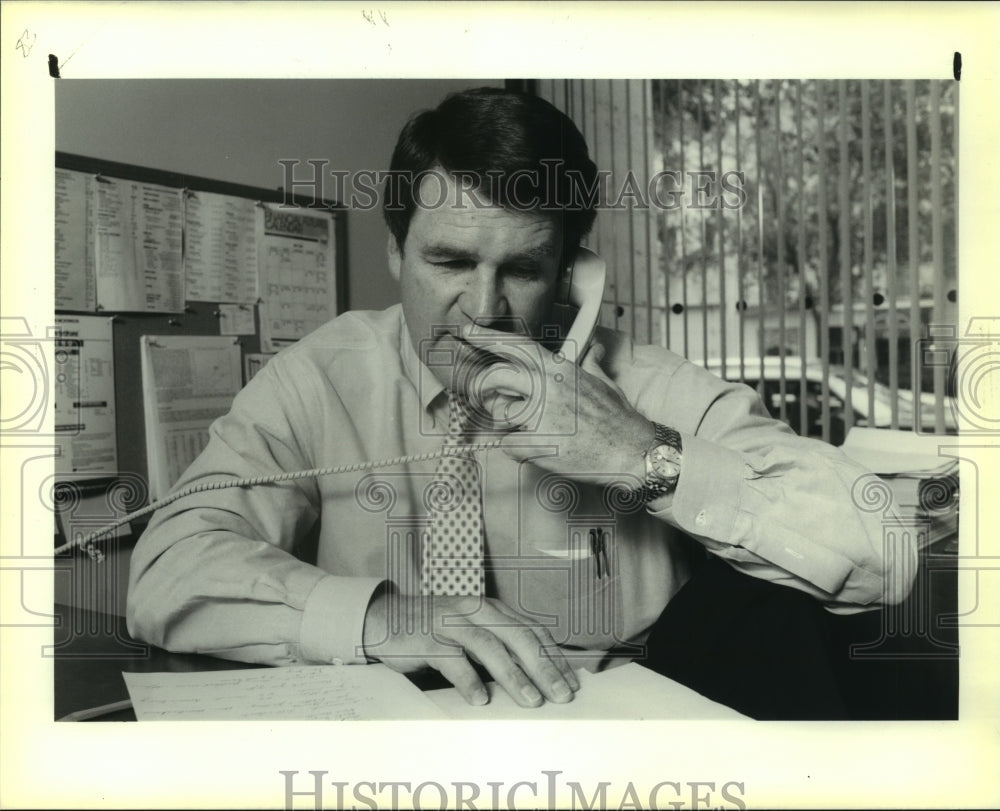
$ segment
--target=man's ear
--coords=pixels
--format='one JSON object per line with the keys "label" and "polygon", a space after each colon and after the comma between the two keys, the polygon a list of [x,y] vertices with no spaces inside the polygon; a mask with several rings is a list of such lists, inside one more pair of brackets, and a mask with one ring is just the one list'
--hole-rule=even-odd
{"label": "man's ear", "polygon": [[400,280],[402,255],[396,238],[390,233],[387,243],[387,255],[388,267],[391,277],[398,283]]}

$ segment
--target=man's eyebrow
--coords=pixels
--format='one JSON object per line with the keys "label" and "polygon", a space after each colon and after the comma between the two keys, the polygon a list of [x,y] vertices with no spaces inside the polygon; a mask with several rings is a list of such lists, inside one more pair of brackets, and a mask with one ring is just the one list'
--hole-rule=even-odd
{"label": "man's eyebrow", "polygon": [[514,262],[521,261],[538,262],[543,261],[549,258],[553,255],[553,250],[551,246],[547,245],[535,246],[527,247],[521,250],[509,257],[509,261]]}
{"label": "man's eyebrow", "polygon": [[[478,252],[474,249],[460,247],[443,243],[436,243],[423,246],[420,253],[425,257],[446,257],[454,259],[478,259]],[[519,250],[507,257],[505,264],[524,262],[539,262],[549,258],[553,255],[553,249],[549,246],[531,246]]]}
{"label": "man's eyebrow", "polygon": [[435,256],[455,258],[475,258],[477,253],[473,250],[451,245],[444,243],[438,243],[434,244],[426,245],[421,249],[421,254],[425,256]]}

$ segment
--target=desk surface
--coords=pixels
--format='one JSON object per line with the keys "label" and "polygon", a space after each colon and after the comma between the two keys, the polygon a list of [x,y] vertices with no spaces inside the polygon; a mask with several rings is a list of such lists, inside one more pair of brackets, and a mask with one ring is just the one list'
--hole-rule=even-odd
{"label": "desk surface", "polygon": [[[79,607],[58,604],[54,606],[57,623],[54,633],[54,718],[58,720],[66,715],[127,700],[129,695],[121,672],[191,672],[250,668],[254,665],[197,654],[177,654],[133,640],[126,630],[124,618]],[[434,671],[407,676],[420,689],[429,690],[452,687],[441,675]],[[124,709],[94,718],[103,721],[135,721],[136,717],[133,709]]]}
{"label": "desk surface", "polygon": [[[851,701],[859,708],[857,717],[868,719],[956,719],[958,708],[958,648],[956,616],[957,604],[957,572],[951,554],[930,554],[921,554],[921,569],[924,573],[909,600],[891,609],[891,618],[897,628],[911,632],[880,640],[880,655],[855,661],[851,681],[857,684]],[[176,654],[132,640],[126,631],[124,618],[81,606],[55,605],[58,624],[54,631],[54,717],[58,719],[72,713],[129,699],[122,672],[184,672],[246,668],[252,665],[195,654]],[[835,630],[842,630],[845,640],[878,640],[877,632],[863,626],[871,620],[867,614],[836,618]],[[407,677],[424,691],[452,686],[440,674],[430,671]],[[135,713],[130,709],[100,716],[98,720],[135,720]]]}

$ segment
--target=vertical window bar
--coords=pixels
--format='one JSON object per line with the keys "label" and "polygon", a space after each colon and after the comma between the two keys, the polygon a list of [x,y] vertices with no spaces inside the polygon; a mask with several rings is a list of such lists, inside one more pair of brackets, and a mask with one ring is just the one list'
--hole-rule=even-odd
{"label": "vertical window bar", "polygon": [[809,436],[808,393],[806,370],[807,357],[806,338],[806,266],[805,221],[806,216],[805,199],[805,179],[804,156],[805,147],[803,123],[803,81],[799,79],[796,83],[796,144],[797,166],[798,223],[797,234],[798,296],[800,377],[799,384],[799,415],[800,435]]}
{"label": "vertical window bar", "polygon": [[[744,278],[744,262],[742,220],[743,204],[737,206],[736,215],[737,274],[738,282],[738,301],[739,345],[739,368],[740,382],[745,382],[745,316],[746,306]],[[733,88],[735,111],[735,165],[738,171],[743,171],[740,124],[741,114],[741,106],[740,102],[741,88],[739,80],[734,80]]]}
{"label": "vertical window bar", "polygon": [[[581,130],[590,148],[590,158],[600,167],[598,160],[599,145],[597,141],[595,121],[595,98],[593,88],[594,80],[580,80],[582,103]],[[600,254],[599,232],[599,221],[602,215],[598,214],[598,218],[587,240],[588,244],[596,253]]]}
{"label": "vertical window bar", "polygon": [[868,426],[875,426],[874,378],[876,369],[875,348],[874,281],[873,250],[873,210],[871,172],[871,114],[870,81],[861,80],[862,151],[862,183],[864,190],[865,207],[864,212],[864,237],[863,260],[864,288],[866,317],[865,338],[865,373],[867,381],[868,411]]}
{"label": "vertical window bar", "polygon": [[[604,149],[603,139],[598,137],[599,104],[597,98],[597,80],[582,80],[586,129],[583,133],[591,148],[591,157],[599,169],[607,165],[602,162]],[[604,255],[605,249],[602,237],[607,213],[599,211],[591,232],[587,240],[587,245],[599,255]],[[612,306],[609,302],[609,287],[606,283],[602,296],[601,323],[610,326],[613,322]],[[604,205],[598,192],[599,205]]]}
{"label": "vertical window bar", "polygon": [[918,341],[923,337],[923,328],[921,320],[919,281],[919,265],[918,176],[916,122],[916,97],[914,81],[908,80],[905,84],[906,93],[907,177],[908,262],[909,268],[910,312],[909,325],[911,354],[910,361],[911,365],[910,380],[914,404],[911,427],[914,431],[918,430],[918,411],[916,407],[922,389],[921,368],[915,356]]}
{"label": "vertical window bar", "polygon": [[760,396],[764,395],[765,366],[764,361],[764,322],[766,314],[764,287],[764,240],[763,179],[764,175],[761,154],[762,106],[759,80],[755,80],[754,89],[755,117],[756,126],[755,149],[757,180],[757,269],[758,295],[758,348],[759,366],[758,389]]}
{"label": "vertical window bar", "polygon": [[[656,239],[656,217],[651,201],[647,196],[645,218],[646,244],[646,262],[641,271],[644,275],[646,286],[646,312],[647,326],[646,333],[647,343],[653,343],[655,309],[653,293],[653,279],[659,264],[656,260],[658,253],[658,239]],[[644,139],[642,152],[646,182],[646,194],[649,194],[649,179],[652,175],[652,152],[655,142],[653,126],[652,83],[649,79],[640,81],[640,91],[642,95],[642,118]]]}
{"label": "vertical window bar", "polygon": [[[623,205],[629,205],[619,215],[627,218],[627,244],[630,314],[630,335],[634,341],[638,339],[639,326],[637,322],[640,312],[637,294],[636,276],[637,268],[636,253],[638,243],[636,237],[636,212],[631,207],[631,197],[626,204],[623,197]],[[624,161],[620,165],[621,173],[616,172],[615,193],[616,197],[625,189],[635,165],[633,135],[635,128],[633,118],[632,92],[634,81],[626,80],[621,82],[624,98],[624,115],[622,119],[625,123]]]}
{"label": "vertical window bar", "polygon": [[725,252],[725,222],[722,204],[721,176],[723,164],[723,154],[722,137],[723,123],[721,99],[721,82],[716,79],[713,83],[713,102],[714,126],[716,137],[716,160],[714,189],[716,193],[715,199],[718,247],[719,283],[719,314],[721,373],[722,377],[728,379],[727,364],[728,349],[726,328],[727,310]]}
{"label": "vertical window bar", "polygon": [[779,416],[782,421],[788,422],[786,397],[787,391],[785,352],[786,336],[786,288],[787,282],[784,258],[784,169],[782,155],[781,130],[781,98],[782,80],[775,80],[774,87],[775,189],[776,230],[775,234],[777,285],[779,332],[778,344],[779,354]]}
{"label": "vertical window bar", "polygon": [[[686,223],[686,214],[687,204],[683,197],[680,208],[681,230],[681,265],[682,295],[681,305],[682,309],[683,344],[683,352],[685,359],[690,357],[687,276]],[[680,166],[682,189],[686,181],[685,166],[686,168],[684,120],[685,115],[684,104],[684,80],[678,80],[679,139],[680,149]]]}
{"label": "vertical window bar", "polygon": [[839,125],[838,129],[839,141],[839,248],[840,254],[842,317],[842,345],[845,386],[845,406],[844,410],[845,434],[854,424],[852,395],[853,379],[852,369],[853,363],[853,301],[851,277],[851,244],[848,147],[848,120],[847,81],[838,79]]}
{"label": "vertical window bar", "polygon": [[[610,272],[609,284],[612,294],[614,329],[621,329],[620,319],[623,310],[620,304],[620,281],[621,265],[618,259],[617,242],[617,230],[614,211],[608,208],[605,224],[605,256]],[[600,110],[603,126],[607,127],[608,137],[608,161],[604,164],[611,172],[609,194],[614,195],[613,188],[616,179],[615,172],[615,130],[613,79],[600,82],[606,90],[605,103]]]}
{"label": "vertical window bar", "polygon": [[[661,250],[659,256],[660,260],[656,267],[656,272],[662,274],[663,282],[663,295],[664,305],[662,322],[663,326],[664,346],[669,349],[671,345],[670,329],[671,325],[670,313],[670,275],[669,270],[673,263],[673,245],[668,245],[670,253]],[[659,130],[661,134],[662,143],[661,156],[664,164],[661,168],[665,170],[669,168],[666,164],[669,159],[669,148],[671,141],[668,125],[668,118],[666,110],[666,80],[661,80],[656,83],[657,92],[659,97]],[[658,222],[663,225],[662,233],[667,233],[666,225],[667,215],[665,209],[657,211]]]}
{"label": "vertical window bar", "polygon": [[892,94],[892,82],[887,80],[884,84],[884,110],[883,114],[884,150],[886,177],[886,232],[887,292],[889,311],[889,379],[891,403],[891,429],[899,429],[899,378],[897,292],[896,280],[897,254],[895,182]]}
{"label": "vertical window bar", "polygon": [[[607,169],[610,165],[609,147],[604,136],[606,129],[603,125],[606,113],[600,98],[603,91],[603,80],[590,79],[581,81],[583,88],[584,115],[586,128],[584,134],[591,147],[591,156],[600,171]],[[599,175],[598,196],[598,204],[603,210],[598,213],[593,230],[588,238],[588,244],[599,256],[606,257],[609,247],[606,232],[609,227],[609,214],[605,206],[604,193]],[[609,326],[616,323],[613,285],[609,278],[602,297],[601,324]]]}
{"label": "vertical window bar", "polygon": [[817,81],[817,106],[818,124],[816,128],[816,144],[818,155],[818,235],[819,269],[818,277],[820,316],[820,352],[822,368],[822,414],[821,418],[822,430],[822,439],[827,442],[831,442],[831,418],[829,385],[830,367],[830,289],[828,245],[828,208],[826,178],[827,171],[826,160],[825,128],[826,110],[826,82]]}
{"label": "vertical window bar", "polygon": [[649,290],[651,279],[650,269],[649,230],[649,213],[641,208],[642,200],[636,201],[635,194],[644,195],[639,178],[648,176],[648,142],[646,136],[648,117],[645,102],[645,90],[646,80],[634,79],[625,82],[626,100],[626,120],[628,124],[627,159],[623,181],[628,206],[623,215],[628,217],[630,242],[629,254],[632,284],[633,320],[633,337],[648,344],[652,342],[651,317]]}
{"label": "vertical window bar", "polygon": [[[708,352],[708,290],[707,286],[708,268],[708,251],[707,226],[704,202],[695,198],[699,209],[700,237],[701,291],[702,362],[707,368]],[[704,170],[705,165],[704,152],[704,105],[703,80],[697,80],[697,110],[698,130],[697,128],[699,172]],[[692,190],[693,199],[697,192]]]}
{"label": "vertical window bar", "polygon": [[[943,257],[942,184],[941,142],[942,138],[941,129],[940,80],[930,80],[931,177],[932,251],[934,276],[933,303],[933,316],[935,323],[944,323],[945,287]],[[935,433],[944,433],[944,405],[945,367],[937,363],[933,369]]]}

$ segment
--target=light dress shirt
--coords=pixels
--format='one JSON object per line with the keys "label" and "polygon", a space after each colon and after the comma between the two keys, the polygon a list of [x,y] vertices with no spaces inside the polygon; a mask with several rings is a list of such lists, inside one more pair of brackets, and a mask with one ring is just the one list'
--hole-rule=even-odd
{"label": "light dress shirt", "polygon": [[[489,591],[512,608],[542,623],[566,650],[636,652],[649,627],[690,575],[693,557],[709,551],[748,574],[806,591],[837,613],[901,601],[910,589],[916,551],[908,546],[886,554],[880,513],[856,506],[858,484],[872,477],[834,446],[795,435],[787,426],[768,417],[752,388],[720,379],[664,348],[635,344],[622,334],[599,328],[595,339],[607,349],[600,365],[640,413],[681,433],[683,470],[675,492],[638,508],[624,506],[613,487],[576,483],[494,449],[476,453],[481,465]],[[131,635],[170,650],[207,653],[235,660],[273,664],[366,662],[361,639],[367,606],[379,585],[390,581],[401,593],[419,594],[420,544],[427,533],[436,459],[353,473],[340,473],[276,484],[214,490],[185,497],[157,511],[133,552],[126,617]],[[382,312],[348,311],[274,357],[235,398],[230,413],[212,424],[208,446],[176,484],[174,490],[201,483],[429,453],[440,448],[448,425],[447,394],[412,346],[399,304]],[[535,454],[558,454],[562,437],[552,435],[536,446]],[[592,553],[591,529],[605,537],[604,555]],[[604,472],[608,483],[640,484],[612,470]]]}

